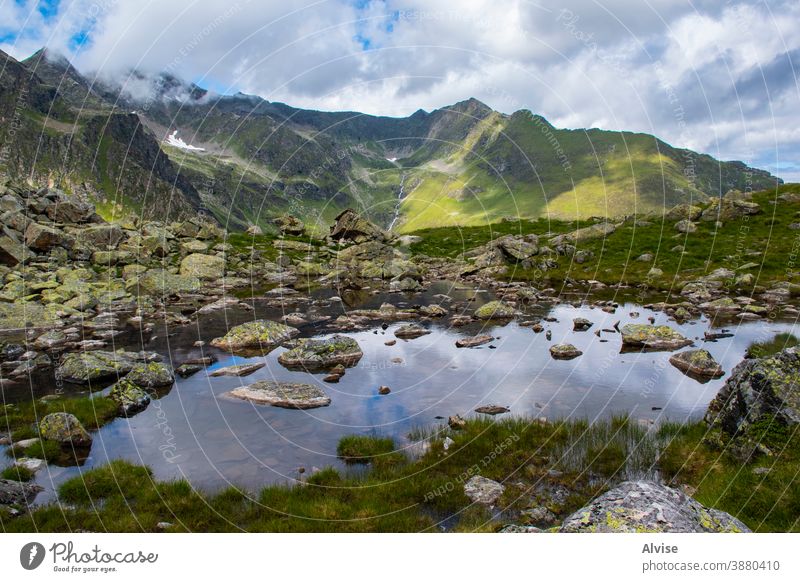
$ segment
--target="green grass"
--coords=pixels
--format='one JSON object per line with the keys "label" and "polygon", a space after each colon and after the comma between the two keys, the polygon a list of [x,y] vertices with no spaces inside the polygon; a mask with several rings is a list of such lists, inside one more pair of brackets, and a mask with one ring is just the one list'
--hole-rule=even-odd
{"label": "green grass", "polygon": [[[698,221],[696,232],[686,235],[678,233],[674,228],[675,221],[653,216],[640,216],[635,220],[631,218],[618,225],[617,231],[605,238],[587,241],[577,244],[577,251],[590,251],[594,255],[580,264],[565,256],[557,256],[558,267],[547,271],[510,266],[501,278],[520,281],[532,280],[563,281],[567,279],[597,280],[607,284],[644,284],[652,290],[670,290],[676,294],[685,282],[699,278],[719,268],[733,269],[737,275],[753,274],[755,284],[740,284],[741,291],[747,292],[758,286],[767,286],[776,282],[798,283],[797,269],[790,269],[789,257],[794,256],[800,232],[789,229],[790,224],[800,221],[800,202],[776,201],[776,194],[800,193],[800,185],[790,183],[775,190],[755,193],[752,198],[762,209],[761,214],[727,221],[719,230],[711,221]],[[506,234],[536,234],[540,236],[540,245],[546,246],[550,235],[570,232],[593,221],[563,221],[539,219],[496,223],[484,226],[433,228],[413,232],[421,241],[410,246],[411,253],[439,257],[452,258]],[[641,261],[636,259],[647,253],[653,254],[653,261]],[[653,266],[663,271],[663,275],[650,275]],[[734,281],[726,281],[730,287],[734,289]],[[672,249],[683,246],[683,252]]]}
{"label": "green grass", "polygon": [[10,447],[6,450],[6,454],[11,457],[18,458],[28,457],[29,458],[37,458],[56,463],[62,462],[66,453],[58,443],[54,441],[39,440],[39,441],[20,450],[16,450]]}
{"label": "green grass", "polygon": [[25,467],[21,466],[10,466],[0,471],[0,478],[5,479],[22,482],[27,482],[32,480],[35,476],[33,472]]}
{"label": "green grass", "polygon": [[367,463],[379,456],[391,454],[394,450],[394,443],[391,438],[370,436],[368,435],[351,435],[342,438],[339,442],[337,448],[337,455],[344,460],[348,462],[359,463]]}
{"label": "green grass", "polygon": [[776,335],[770,340],[752,343],[747,349],[747,355],[751,358],[761,358],[774,355],[787,348],[794,347],[800,344],[800,340],[794,334],[788,333],[781,333]]}
{"label": "green grass", "polygon": [[14,441],[38,436],[36,425],[48,414],[58,412],[65,412],[73,414],[88,430],[97,429],[110,421],[117,416],[118,406],[114,401],[104,397],[64,397],[54,400],[44,400],[22,402],[6,405],[0,412],[0,430],[10,432]]}

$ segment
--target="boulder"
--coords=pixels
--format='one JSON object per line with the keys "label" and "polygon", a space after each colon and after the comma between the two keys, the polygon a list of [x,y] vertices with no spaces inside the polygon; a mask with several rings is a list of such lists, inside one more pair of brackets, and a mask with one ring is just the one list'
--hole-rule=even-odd
{"label": "boulder", "polygon": [[76,352],[67,354],[56,371],[64,381],[83,384],[93,381],[98,381],[121,377],[131,371],[136,363],[136,354],[131,352],[90,351],[86,352]]}
{"label": "boulder", "polygon": [[573,319],[573,331],[583,331],[587,330],[592,327],[593,323],[589,320],[585,318],[578,317],[578,318]]}
{"label": "boulder", "polygon": [[185,293],[194,293],[200,290],[200,282],[198,278],[171,273],[164,269],[150,269],[143,273],[129,279],[126,287],[132,290],[139,290],[149,295],[162,296],[175,295]]}
{"label": "boulder", "polygon": [[159,362],[136,363],[126,377],[126,380],[134,384],[143,388],[152,388],[170,386],[175,382],[174,373],[170,367]]}
{"label": "boulder", "polygon": [[149,405],[151,398],[143,388],[125,378],[113,385],[108,395],[109,398],[117,403],[119,407],[119,413],[123,416],[131,416],[145,409]]}
{"label": "boulder", "polygon": [[573,359],[583,354],[583,352],[571,344],[558,344],[550,347],[549,349],[551,356],[555,359],[562,359],[564,360]]}
{"label": "boulder", "polygon": [[95,209],[93,205],[75,200],[71,200],[64,198],[47,206],[45,212],[48,217],[55,222],[66,223],[82,223],[90,221],[94,217]]}
{"label": "boulder", "polygon": [[697,225],[693,222],[687,219],[685,219],[676,223],[674,227],[676,231],[680,233],[689,234],[693,233],[697,231]]}
{"label": "boulder", "polygon": [[750,532],[749,528],[740,521],[727,513],[704,506],[681,491],[650,481],[627,481],[607,492],[566,518],[559,530],[560,532],[575,533],[597,532],[606,533],[715,533]]}
{"label": "boulder", "polygon": [[468,480],[464,485],[464,493],[472,502],[489,506],[493,506],[503,493],[505,489],[503,485],[497,482],[479,475],[475,475]]}
{"label": "boulder", "polygon": [[661,326],[642,324],[627,324],[620,329],[623,346],[631,348],[642,348],[652,350],[662,350],[669,351],[678,349],[693,344],[692,340],[686,338],[679,333],[668,326],[662,325]]}
{"label": "boulder", "polygon": [[[289,215],[285,215],[275,219],[274,223],[282,234],[293,236],[301,236],[305,231],[305,226],[303,222],[297,218]],[[248,234],[254,234],[248,230]]]}
{"label": "boulder", "polygon": [[775,422],[780,425],[792,427],[800,423],[800,353],[793,346],[774,355],[761,358],[746,359],[736,366],[722,388],[709,405],[705,418],[707,422],[733,436],[745,434],[750,426],[760,421]]}
{"label": "boulder", "polygon": [[335,222],[331,228],[329,237],[333,240],[338,241],[346,241],[358,243],[374,240],[381,241],[385,241],[390,238],[388,234],[377,226],[361,216],[354,209],[346,209],[335,218]]}
{"label": "boulder", "polygon": [[80,422],[74,415],[64,412],[59,412],[46,415],[39,424],[40,437],[46,440],[55,441],[63,445],[71,445],[81,447],[90,446],[92,442],[92,438]]}
{"label": "boulder", "polygon": [[506,319],[513,318],[516,314],[515,308],[501,301],[495,300],[487,303],[478,308],[475,312],[475,316],[479,319]]}
{"label": "boulder", "polygon": [[41,252],[46,252],[53,248],[62,244],[65,240],[65,235],[61,230],[34,222],[30,222],[25,232],[25,244],[32,249]]}
{"label": "boulder", "polygon": [[488,405],[484,406],[476,407],[475,412],[479,413],[493,416],[510,412],[510,410],[508,407],[496,405]]}
{"label": "boulder", "polygon": [[328,406],[331,401],[324,391],[315,385],[297,383],[266,381],[261,381],[247,386],[238,388],[228,393],[229,396],[258,404],[264,404],[282,408],[299,409],[307,409]]}
{"label": "boulder", "polygon": [[195,277],[202,280],[215,280],[223,277],[225,270],[225,262],[224,258],[218,256],[195,253],[187,256],[181,261],[180,270],[180,274],[185,277]]}
{"label": "boulder", "polygon": [[613,224],[605,222],[578,229],[572,232],[556,236],[550,239],[550,243],[553,247],[557,247],[567,244],[574,245],[578,243],[605,237],[614,233],[616,228]]}
{"label": "boulder", "polygon": [[257,320],[232,327],[224,337],[214,339],[210,342],[212,346],[233,351],[238,349],[257,348],[268,350],[273,349],[282,343],[298,335],[299,330],[281,323],[267,320]]}
{"label": "boulder", "polygon": [[701,207],[688,204],[681,204],[672,208],[664,214],[664,218],[669,221],[678,221],[682,220],[695,221],[699,219],[702,214],[703,210]]}
{"label": "boulder", "polygon": [[115,249],[125,236],[123,231],[117,224],[103,224],[93,225],[72,231],[76,238],[77,243],[81,245],[103,250],[113,246]]}
{"label": "boulder", "polygon": [[688,350],[672,355],[669,360],[671,364],[689,376],[698,376],[702,378],[717,378],[724,374],[723,370],[707,350],[703,349],[697,349],[695,350]]}
{"label": "boulder", "polygon": [[18,240],[16,236],[11,236],[0,229],[0,264],[13,267],[23,262],[26,257],[26,250],[23,244]]}
{"label": "boulder", "polygon": [[338,365],[349,367],[355,366],[362,357],[363,353],[355,339],[342,335],[334,335],[333,337],[322,339],[306,339],[300,340],[297,346],[279,355],[278,362],[290,369],[298,369],[310,371],[326,370]]}

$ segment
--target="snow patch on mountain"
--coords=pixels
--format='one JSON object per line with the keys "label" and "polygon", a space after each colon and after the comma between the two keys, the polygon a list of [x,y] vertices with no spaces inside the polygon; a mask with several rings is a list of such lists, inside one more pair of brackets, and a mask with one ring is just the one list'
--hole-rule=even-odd
{"label": "snow patch on mountain", "polygon": [[165,141],[165,143],[171,146],[191,151],[205,151],[205,148],[198,147],[188,144],[182,139],[177,136],[178,130],[175,130],[169,135]]}

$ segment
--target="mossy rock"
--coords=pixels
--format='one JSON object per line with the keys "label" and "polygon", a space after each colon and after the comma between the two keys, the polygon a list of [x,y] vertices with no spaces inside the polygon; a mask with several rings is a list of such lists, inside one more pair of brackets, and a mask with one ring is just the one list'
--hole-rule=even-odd
{"label": "mossy rock", "polygon": [[697,349],[680,352],[670,357],[670,363],[683,372],[691,377],[694,376],[707,379],[721,377],[724,373],[721,367],[707,350],[703,349]]}
{"label": "mossy rock", "polygon": [[137,290],[149,295],[162,296],[185,293],[193,293],[199,291],[200,287],[200,281],[198,277],[175,274],[163,269],[151,269],[136,277],[129,279],[126,288],[131,291]]}
{"label": "mossy rock", "polygon": [[90,446],[92,442],[92,437],[75,416],[65,412],[50,413],[42,419],[39,425],[39,431],[42,439],[58,442],[63,445],[71,445],[81,447]]}
{"label": "mossy rock", "polygon": [[621,328],[622,342],[624,346],[635,348],[643,348],[653,350],[674,350],[693,344],[692,340],[686,338],[675,330],[665,325],[660,326],[643,324],[627,324]]}
{"label": "mossy rock", "polygon": [[225,262],[224,258],[219,256],[196,253],[187,256],[181,261],[180,272],[181,276],[186,277],[204,280],[215,280],[223,277],[225,272]]}
{"label": "mossy rock", "polygon": [[308,409],[327,406],[332,402],[322,389],[317,386],[309,384],[267,381],[261,381],[248,386],[242,387],[229,392],[228,396],[259,404],[264,404],[282,408],[297,409]]}
{"label": "mossy rock", "polygon": [[281,323],[267,320],[257,320],[232,327],[224,337],[214,339],[209,343],[216,347],[232,351],[244,349],[255,349],[259,348],[270,350],[299,334],[299,330]]}
{"label": "mossy rock", "polygon": [[571,344],[558,344],[550,347],[549,349],[551,356],[555,359],[560,359],[564,360],[573,359],[581,355],[583,352]]}
{"label": "mossy rock", "polygon": [[124,416],[131,416],[147,408],[151,400],[150,396],[138,385],[125,378],[113,385],[107,397],[119,404],[119,413]]}
{"label": "mossy rock", "polygon": [[174,373],[170,367],[160,362],[151,362],[147,363],[136,363],[126,377],[126,380],[133,384],[143,388],[152,388],[170,386],[175,382]]}
{"label": "mossy rock", "polygon": [[340,365],[347,367],[355,366],[362,357],[363,353],[355,339],[342,335],[336,335],[330,338],[322,339],[308,339],[300,340],[297,346],[281,354],[277,359],[281,364],[291,369],[302,369],[310,371],[325,370]]}
{"label": "mossy rock", "polygon": [[516,313],[515,309],[511,306],[499,300],[495,300],[487,303],[478,308],[475,312],[475,316],[479,319],[507,319],[515,317]]}
{"label": "mossy rock", "polygon": [[92,351],[88,352],[78,352],[67,354],[56,372],[67,382],[84,384],[93,381],[100,381],[123,376],[132,370],[136,362],[136,354],[128,352]]}

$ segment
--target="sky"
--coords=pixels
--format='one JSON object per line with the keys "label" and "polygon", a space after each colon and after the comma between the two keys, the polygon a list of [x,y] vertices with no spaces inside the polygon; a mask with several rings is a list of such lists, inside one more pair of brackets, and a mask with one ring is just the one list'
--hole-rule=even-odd
{"label": "sky", "polygon": [[65,54],[81,72],[115,76],[134,68],[148,72],[167,71],[220,93],[243,92],[305,108],[354,111],[402,117],[420,109],[431,110],[473,97],[504,113],[527,108],[559,127],[627,130],[654,134],[674,145],[701,151],[723,160],[738,159],[769,170],[788,181],[800,181],[800,3],[795,0],[755,1],[717,0],[349,0],[227,0],[0,0],[0,49],[21,60],[43,46]]}

